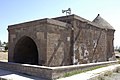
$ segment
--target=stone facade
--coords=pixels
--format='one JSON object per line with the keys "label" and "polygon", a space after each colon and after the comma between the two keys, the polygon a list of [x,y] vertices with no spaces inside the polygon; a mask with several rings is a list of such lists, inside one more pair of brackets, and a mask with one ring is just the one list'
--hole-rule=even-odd
{"label": "stone facade", "polygon": [[[114,31],[116,31],[111,27],[100,27],[104,25],[98,25],[98,23],[95,23],[96,21],[91,22],[76,15],[70,15],[68,16],[64,16],[51,19],[44,19],[33,21],[23,23],[19,24],[12,25],[8,27],[9,35],[9,58],[8,56],[9,62],[13,62],[25,64],[31,64],[49,66],[59,66],[75,64],[89,63],[93,62],[97,62],[106,61],[110,59],[114,56],[113,51],[113,50]],[[96,18],[98,19],[100,17],[99,14]]]}

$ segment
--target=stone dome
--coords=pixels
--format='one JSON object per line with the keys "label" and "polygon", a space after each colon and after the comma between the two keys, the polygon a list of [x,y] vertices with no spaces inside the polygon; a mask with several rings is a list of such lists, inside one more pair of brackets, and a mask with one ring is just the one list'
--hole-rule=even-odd
{"label": "stone dome", "polygon": [[100,14],[97,15],[97,16],[92,22],[98,25],[100,28],[107,29],[115,30],[109,23],[100,16]]}

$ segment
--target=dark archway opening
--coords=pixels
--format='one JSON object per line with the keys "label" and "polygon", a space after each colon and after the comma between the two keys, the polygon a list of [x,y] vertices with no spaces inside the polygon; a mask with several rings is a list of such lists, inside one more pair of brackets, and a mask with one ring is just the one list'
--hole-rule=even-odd
{"label": "dark archway opening", "polygon": [[30,64],[37,65],[38,63],[38,52],[37,47],[34,41],[29,37],[24,36],[26,37],[21,38],[17,43],[14,50],[14,62],[19,63],[26,64]]}

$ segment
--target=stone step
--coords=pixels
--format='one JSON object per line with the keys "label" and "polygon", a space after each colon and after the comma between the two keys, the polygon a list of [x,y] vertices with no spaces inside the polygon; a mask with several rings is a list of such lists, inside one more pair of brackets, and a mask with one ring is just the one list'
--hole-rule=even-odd
{"label": "stone step", "polygon": [[28,75],[24,74],[22,74],[10,71],[2,69],[0,69],[0,80],[46,80],[41,78],[40,78]]}

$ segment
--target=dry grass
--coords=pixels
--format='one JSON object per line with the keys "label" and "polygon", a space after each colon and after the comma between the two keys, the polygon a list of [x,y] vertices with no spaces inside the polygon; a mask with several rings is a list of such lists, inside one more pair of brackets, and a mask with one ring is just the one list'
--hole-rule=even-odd
{"label": "dry grass", "polygon": [[3,61],[7,62],[8,60],[8,52],[0,52],[0,61]]}

